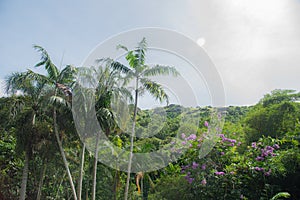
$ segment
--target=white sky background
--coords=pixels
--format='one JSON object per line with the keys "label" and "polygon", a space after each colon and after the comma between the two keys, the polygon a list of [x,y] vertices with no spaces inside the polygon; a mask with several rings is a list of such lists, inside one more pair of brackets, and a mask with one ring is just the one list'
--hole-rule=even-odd
{"label": "white sky background", "polygon": [[204,47],[214,62],[223,80],[228,105],[245,105],[254,104],[265,94],[276,88],[287,88],[300,90],[299,78],[300,66],[300,0],[292,0],[186,0],[163,1],[155,0],[150,1],[142,0],[120,1],[113,0],[97,1],[74,1],[70,0],[64,1],[55,0],[46,2],[42,1],[1,0],[0,8],[0,80],[13,71],[23,71],[35,65],[39,60],[39,54],[33,50],[32,45],[39,44],[47,50],[55,63],[59,66],[63,57],[62,66],[69,64],[80,65],[94,47],[105,39],[122,31],[140,27],[157,27],[168,28],[183,33],[196,41],[200,37],[205,38]]}

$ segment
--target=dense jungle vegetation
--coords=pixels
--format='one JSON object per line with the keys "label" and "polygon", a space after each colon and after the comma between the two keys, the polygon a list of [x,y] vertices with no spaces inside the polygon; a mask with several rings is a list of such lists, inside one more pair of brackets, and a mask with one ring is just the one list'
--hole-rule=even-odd
{"label": "dense jungle vegetation", "polygon": [[[44,67],[47,73],[43,75],[30,70],[9,75],[6,81],[8,96],[0,98],[0,200],[17,199],[123,199],[127,189],[128,199],[170,200],[213,199],[300,199],[300,106],[299,102],[300,94],[293,90],[274,90],[264,96],[255,106],[230,106],[222,109],[222,115],[225,119],[223,129],[217,136],[216,144],[205,157],[199,159],[199,152],[212,123],[211,114],[215,108],[209,106],[189,108],[173,104],[168,105],[163,108],[166,113],[166,120],[161,130],[152,137],[138,138],[122,131],[112,116],[110,102],[116,90],[114,80],[121,77],[117,72],[131,76],[144,70],[138,77],[143,87],[157,99],[162,101],[167,100],[166,95],[159,85],[140,75],[176,74],[171,67],[159,66],[154,70],[139,67],[144,66],[144,60],[140,63],[139,58],[144,59],[145,47],[143,40],[135,51],[128,51],[126,58],[129,64],[128,68],[109,59],[104,62],[111,67],[103,68],[95,94],[95,107],[99,124],[112,143],[119,147],[137,152],[150,152],[170,143],[172,138],[178,137],[187,150],[178,160],[168,164],[163,168],[155,171],[134,173],[129,174],[109,167],[98,161],[97,156],[101,157],[101,151],[96,148],[96,153],[88,150],[76,130],[72,114],[72,92],[76,91],[75,74],[79,69],[69,65],[60,70],[52,62],[46,50],[38,46],[34,47],[41,53],[41,60],[35,67]],[[146,110],[136,107],[133,102],[130,110],[136,122],[135,127],[136,132],[150,131],[158,127],[153,126],[149,129],[148,124],[159,124],[159,118],[151,118],[152,109]],[[181,118],[188,113],[197,116],[198,124],[180,124]]]}

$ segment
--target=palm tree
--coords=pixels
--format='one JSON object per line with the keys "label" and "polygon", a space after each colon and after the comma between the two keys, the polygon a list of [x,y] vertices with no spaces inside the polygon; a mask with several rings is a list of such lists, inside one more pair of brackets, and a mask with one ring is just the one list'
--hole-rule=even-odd
{"label": "palm tree", "polygon": [[[120,77],[120,73],[116,70],[111,70],[108,65],[104,66],[99,65],[98,67],[83,67],[78,69],[81,76],[86,78],[88,84],[96,85],[95,92],[93,98],[95,99],[95,103],[94,107],[88,109],[95,109],[96,113],[97,119],[103,132],[108,136],[113,128],[116,126],[111,109],[110,105],[112,96],[122,92],[123,93],[125,91],[118,87],[117,81]],[[96,132],[94,137],[96,137],[94,141],[95,141],[94,155],[93,174],[92,199],[95,200],[96,196],[96,184],[97,170],[98,156],[99,148],[100,132]],[[76,94],[77,94],[75,98],[85,98],[86,91],[78,85],[76,85],[75,90]],[[81,110],[86,109],[84,105],[82,105],[77,107],[77,110]],[[85,120],[89,120],[89,114],[85,116]],[[83,113],[90,113],[88,112],[81,112]]]}
{"label": "palm tree", "polygon": [[151,80],[149,77],[153,76],[162,75],[172,75],[176,76],[179,75],[178,71],[174,67],[159,65],[155,65],[153,68],[145,63],[146,57],[147,45],[146,40],[144,37],[138,45],[134,50],[129,50],[125,46],[119,45],[118,47],[123,49],[127,52],[126,55],[126,59],[129,65],[130,66],[123,65],[122,63],[109,59],[102,59],[98,61],[104,60],[111,64],[110,66],[114,69],[119,71],[125,74],[125,79],[128,80],[128,84],[131,80],[135,80],[134,93],[134,105],[133,118],[132,129],[130,139],[130,152],[128,166],[128,171],[125,192],[125,200],[127,200],[128,196],[130,178],[132,161],[133,153],[133,148],[135,133],[136,118],[137,112],[138,98],[142,93],[141,91],[145,90],[149,92],[155,99],[161,102],[166,101],[168,104],[168,96],[161,85],[156,82]]}
{"label": "palm tree", "polygon": [[9,94],[13,94],[17,92],[17,91],[21,92],[24,96],[14,98],[15,100],[12,106],[12,113],[14,118],[17,119],[16,123],[17,131],[18,145],[25,153],[25,158],[23,171],[22,176],[22,180],[19,199],[24,200],[26,197],[26,189],[28,177],[29,166],[29,161],[31,157],[34,146],[34,142],[39,142],[33,138],[37,138],[38,130],[35,130],[36,122],[37,115],[43,102],[43,91],[45,82],[38,82],[28,77],[28,72],[23,72],[21,73],[13,73],[7,77],[6,82],[6,92]]}
{"label": "palm tree", "polygon": [[52,90],[52,94],[49,99],[53,106],[53,123],[54,131],[55,135],[63,161],[68,177],[73,195],[75,200],[77,200],[77,196],[72,176],[69,168],[69,164],[66,157],[62,144],[60,137],[59,132],[57,121],[57,109],[56,107],[58,103],[68,105],[68,101],[64,98],[60,96],[58,96],[61,91],[65,94],[62,96],[70,96],[71,94],[67,88],[71,87],[74,82],[74,76],[77,69],[69,65],[64,68],[60,70],[54,65],[50,58],[50,57],[45,49],[39,46],[35,45],[34,47],[37,51],[41,53],[41,61],[34,67],[39,67],[44,66],[47,73],[46,75],[41,74],[28,70],[29,76],[38,81],[43,82],[49,86]]}

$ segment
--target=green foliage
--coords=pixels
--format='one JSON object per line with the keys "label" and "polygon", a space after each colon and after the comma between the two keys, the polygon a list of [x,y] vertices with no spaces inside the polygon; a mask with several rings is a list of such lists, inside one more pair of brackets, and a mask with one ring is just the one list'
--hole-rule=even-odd
{"label": "green foliage", "polygon": [[[159,110],[142,110],[136,107],[136,135],[142,136],[134,138],[135,145],[133,150],[136,154],[154,151],[171,144],[171,138],[182,136],[179,141],[187,147],[187,151],[175,163],[168,163],[165,168],[152,172],[144,172],[142,195],[137,192],[135,178],[131,173],[129,195],[130,199],[223,199],[261,199],[300,199],[300,137],[300,106],[299,102],[300,94],[293,90],[275,90],[263,97],[256,106],[229,106],[221,111],[226,114],[226,121],[217,143],[205,158],[199,159],[199,151],[208,130],[213,108],[209,106],[192,108],[171,104]],[[38,188],[41,183],[42,199],[72,199],[74,195],[59,150],[57,137],[61,142],[75,186],[79,185],[81,141],[76,133],[71,111],[72,91],[81,92],[74,84],[74,75],[79,69],[68,65],[60,70],[53,64],[46,50],[39,46],[34,46],[41,55],[41,60],[35,67],[45,67],[47,75],[39,74],[29,70],[21,73],[17,72],[7,77],[7,92],[12,96],[0,99],[0,199],[18,199],[22,179],[22,171],[25,165],[24,155],[29,155],[29,174],[27,184],[27,200],[36,199]],[[86,110],[95,109],[99,123],[115,146],[129,150],[130,138],[117,125],[111,111],[111,102],[121,94],[132,100],[131,92],[119,86],[128,84],[129,80],[135,79],[140,85],[136,89],[137,97],[147,91],[159,101],[168,100],[168,96],[159,84],[151,80],[152,75],[179,75],[173,67],[159,65],[149,66],[145,64],[147,44],[144,38],[135,49],[129,51],[125,46],[118,46],[127,52],[126,56],[128,66],[110,59],[99,60],[100,68],[80,68],[92,77],[97,72],[99,76],[92,80],[97,86],[95,94],[88,91],[86,96],[76,96],[83,101],[91,97],[95,98],[96,105],[82,105],[79,109]],[[126,173],[110,168],[98,163],[97,175],[96,199],[123,199],[126,181]],[[86,155],[84,163],[82,199],[90,199],[92,192],[94,159],[92,153]],[[202,120],[193,123],[187,122],[189,117]],[[95,143],[94,138],[87,135],[82,137]],[[54,122],[58,128],[56,139],[53,126]],[[54,106],[57,113],[55,122],[53,115]],[[136,105],[130,105],[129,110],[133,112]],[[92,116],[84,116],[87,121]],[[17,91],[22,95],[16,96]]]}
{"label": "green foliage", "polygon": [[168,176],[165,176],[159,179],[155,184],[154,192],[151,193],[148,198],[150,200],[160,199],[165,200],[173,200],[178,199],[187,200],[194,199],[192,194],[193,192],[191,186],[185,181],[183,176],[179,175],[172,175]]}
{"label": "green foliage", "polygon": [[294,102],[300,99],[300,93],[296,93],[296,91],[294,90],[285,90],[278,89],[271,91],[271,94],[266,94],[263,99],[261,99],[259,103],[266,107],[273,104],[278,104],[284,102]]}
{"label": "green foliage", "polygon": [[268,106],[263,106],[259,104],[254,107],[247,115],[244,122],[247,127],[246,131],[247,133],[246,137],[248,142],[255,141],[263,135],[268,136],[279,138],[277,137],[282,137],[286,134],[290,134],[296,132],[296,126],[299,122],[300,115],[299,114],[299,107],[298,103],[284,101],[279,103],[273,104],[268,104]]}

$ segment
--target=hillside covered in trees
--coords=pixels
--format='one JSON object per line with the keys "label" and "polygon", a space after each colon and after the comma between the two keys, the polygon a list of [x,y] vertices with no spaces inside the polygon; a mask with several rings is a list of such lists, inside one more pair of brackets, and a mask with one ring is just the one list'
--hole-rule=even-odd
{"label": "hillside covered in trees", "polygon": [[[47,74],[40,74],[30,70],[9,75],[6,82],[8,96],[0,98],[0,199],[6,200],[13,199],[124,199],[152,199],[181,200],[203,199],[300,199],[300,151],[299,147],[300,135],[300,94],[293,90],[275,90],[263,97],[255,106],[231,106],[224,108],[214,108],[210,106],[189,108],[173,104],[168,105],[159,110],[165,113],[163,125],[160,117],[151,117],[157,110],[153,109],[145,110],[137,107],[137,99],[141,88],[148,91],[158,101],[168,101],[167,95],[159,84],[150,80],[147,76],[178,74],[173,68],[165,66],[150,68],[145,64],[145,47],[143,40],[135,50],[126,53],[127,66],[109,59],[103,60],[107,66],[100,69],[94,94],[95,103],[90,109],[83,105],[77,108],[84,110],[93,109],[101,128],[112,144],[131,153],[143,153],[156,151],[163,146],[171,146],[169,154],[174,155],[179,152],[177,145],[185,148],[185,152],[173,162],[165,163],[165,167],[149,172],[128,173],[98,162],[102,155],[110,153],[118,159],[119,154],[113,151],[105,151],[99,147],[101,139],[98,134],[79,136],[72,113],[73,93],[83,94],[77,98],[85,98],[83,91],[75,82],[75,75],[80,71],[90,75],[95,73],[94,68],[78,68],[68,65],[60,71],[52,62],[46,50],[38,46],[34,47],[41,53],[41,61],[35,66],[45,68]],[[133,101],[129,108],[133,122],[133,133],[125,132],[116,121],[117,117],[113,115],[111,102],[120,93],[128,95]],[[204,157],[198,156],[214,124],[213,115],[216,109],[221,111],[223,123],[214,128],[219,131],[214,139],[215,143]],[[116,80],[124,77],[131,78],[142,85],[133,91],[133,95],[117,86]],[[197,123],[181,123],[188,116],[195,117]],[[135,137],[149,134],[159,129],[158,133],[149,137]],[[92,144],[96,147],[92,150],[86,144]],[[86,121],[90,119],[87,114]],[[179,139],[174,142],[172,138]],[[83,126],[88,126],[83,122]]]}

